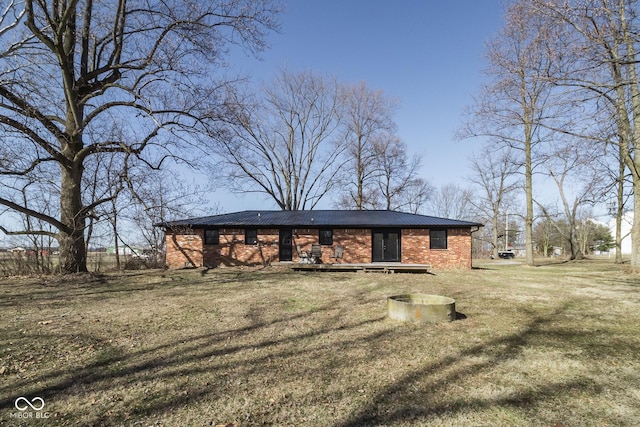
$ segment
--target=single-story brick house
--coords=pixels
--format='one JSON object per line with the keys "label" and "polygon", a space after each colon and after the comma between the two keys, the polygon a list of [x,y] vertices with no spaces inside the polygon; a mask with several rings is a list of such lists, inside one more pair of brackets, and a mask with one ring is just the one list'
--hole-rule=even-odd
{"label": "single-story brick house", "polygon": [[[167,222],[159,225],[166,231],[166,263],[168,268],[201,267],[213,267],[221,265],[253,265],[271,262],[301,262],[300,253],[311,250],[312,244],[321,245],[321,262],[328,263],[338,261],[344,263],[382,263],[429,264],[435,269],[471,268],[471,234],[483,225],[478,223],[391,211],[310,210],[306,211],[257,211],[253,210]],[[342,257],[338,260],[334,258],[337,245],[341,247]]]}

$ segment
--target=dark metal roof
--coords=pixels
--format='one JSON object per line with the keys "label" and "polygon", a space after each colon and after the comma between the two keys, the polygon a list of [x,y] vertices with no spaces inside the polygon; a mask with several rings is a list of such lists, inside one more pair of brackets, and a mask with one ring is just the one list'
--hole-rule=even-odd
{"label": "dark metal roof", "polygon": [[293,211],[265,211],[251,210],[168,222],[157,225],[169,228],[176,227],[209,228],[222,227],[230,228],[234,227],[243,228],[250,227],[254,228],[289,227],[307,228],[326,227],[363,228],[381,227],[418,228],[440,227],[461,228],[483,226],[479,223],[392,211],[375,210],[371,211],[363,210],[315,210]]}

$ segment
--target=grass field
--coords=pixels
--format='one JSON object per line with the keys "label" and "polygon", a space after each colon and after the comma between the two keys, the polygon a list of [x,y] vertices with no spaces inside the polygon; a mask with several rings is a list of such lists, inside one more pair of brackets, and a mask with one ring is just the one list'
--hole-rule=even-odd
{"label": "grass field", "polygon": [[[433,275],[330,273],[294,273],[279,268],[172,271],[144,271],[124,274],[0,279],[0,425],[163,426],[267,425],[276,426],[640,426],[640,278],[607,261],[582,261],[531,268],[494,261],[469,271],[437,272]],[[386,296],[412,292],[430,293],[454,297],[460,320],[435,325],[399,323],[386,318]],[[19,397],[43,399],[44,409],[19,411],[15,406]]]}

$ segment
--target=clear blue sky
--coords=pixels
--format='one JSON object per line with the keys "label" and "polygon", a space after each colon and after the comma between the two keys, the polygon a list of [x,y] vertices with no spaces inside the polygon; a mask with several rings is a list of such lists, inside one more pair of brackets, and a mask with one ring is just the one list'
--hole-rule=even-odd
{"label": "clear blue sky", "polygon": [[[250,73],[256,83],[270,81],[280,67],[286,66],[292,71],[312,70],[337,76],[343,83],[365,81],[370,89],[382,89],[387,96],[399,98],[401,103],[396,119],[399,136],[408,144],[410,152],[423,155],[422,177],[437,187],[453,181],[467,187],[468,158],[479,145],[478,141],[455,141],[453,135],[461,120],[463,111],[481,84],[485,43],[501,28],[503,13],[501,0],[290,0],[285,5],[280,34],[271,34],[269,40],[271,48],[262,54],[262,60],[233,56],[232,65],[244,72]],[[266,199],[258,207],[256,197],[237,197],[216,192],[223,209],[227,211],[256,208],[277,208]],[[327,198],[318,208],[330,208],[330,202]]]}

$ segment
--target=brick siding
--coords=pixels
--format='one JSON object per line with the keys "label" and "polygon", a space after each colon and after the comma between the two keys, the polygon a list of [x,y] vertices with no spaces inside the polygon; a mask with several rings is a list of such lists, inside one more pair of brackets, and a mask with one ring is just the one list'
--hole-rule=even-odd
{"label": "brick siding", "polygon": [[[219,245],[204,245],[204,229],[186,229],[172,232],[166,231],[166,263],[168,268],[177,268],[226,265],[263,265],[279,261],[279,229],[258,229],[258,245],[244,245],[245,234],[243,229],[219,229]],[[469,229],[448,229],[447,249],[431,250],[430,246],[429,229],[403,229],[401,236],[401,262],[409,264],[430,264],[435,269],[471,268],[471,233]],[[343,257],[337,262],[348,263],[370,263],[372,259],[372,234],[370,229],[333,229],[333,246],[322,246],[322,262],[333,264],[336,245],[343,245]],[[293,233],[292,262],[299,262],[297,250],[310,251],[311,245],[319,241],[319,229],[294,229]]]}
{"label": "brick siding", "polygon": [[471,268],[472,262],[471,241],[472,243],[471,233],[469,229],[447,229],[447,249],[430,249],[430,230],[426,229],[406,229],[402,231],[402,263],[430,264],[437,269],[466,268]]}

